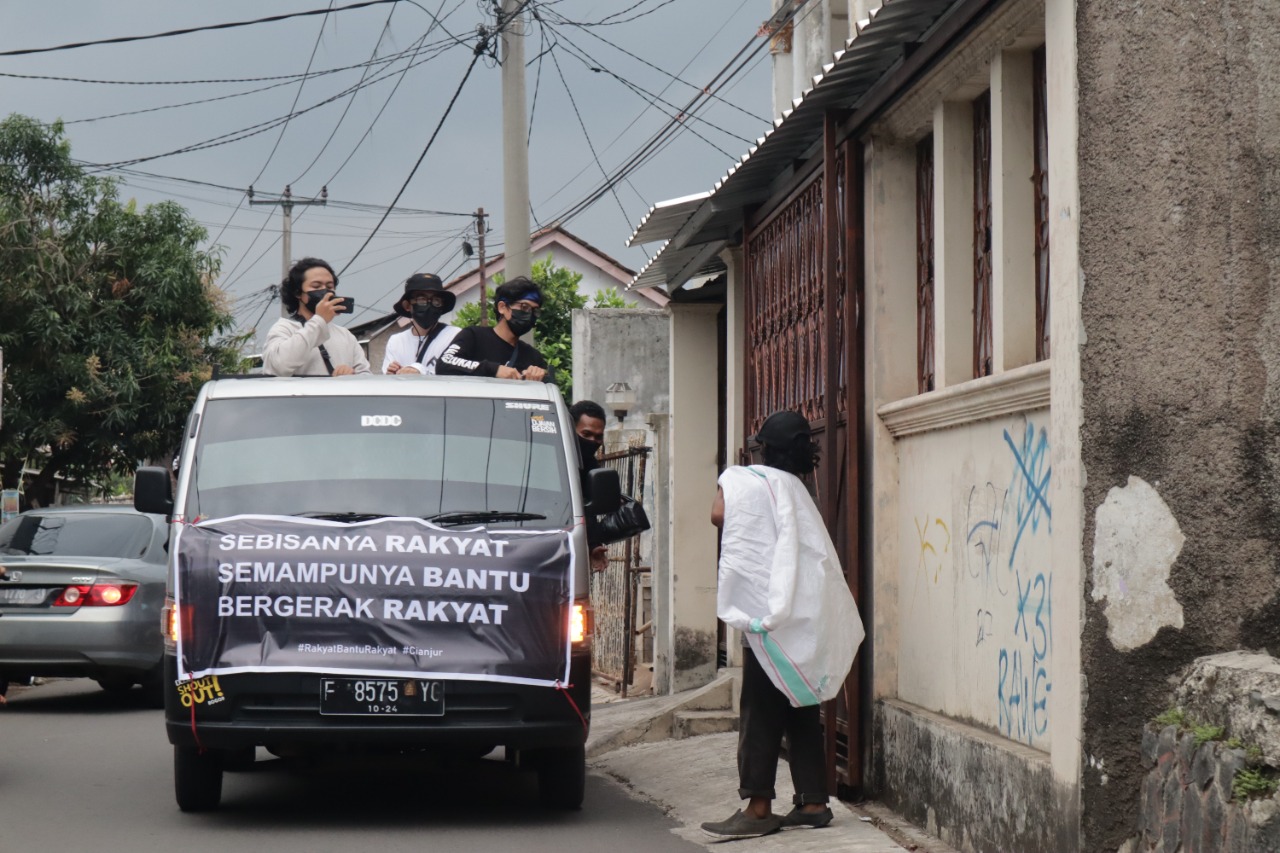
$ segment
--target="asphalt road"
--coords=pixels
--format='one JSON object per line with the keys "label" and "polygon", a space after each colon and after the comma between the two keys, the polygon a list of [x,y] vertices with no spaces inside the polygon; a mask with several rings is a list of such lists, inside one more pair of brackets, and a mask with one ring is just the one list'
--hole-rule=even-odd
{"label": "asphalt road", "polygon": [[536,779],[494,759],[445,764],[422,759],[362,760],[299,768],[260,752],[253,771],[225,775],[221,809],[211,813],[190,815],[179,812],[173,797],[172,752],[164,734],[161,711],[144,707],[140,690],[121,696],[107,695],[89,680],[65,680],[11,692],[8,705],[0,708],[0,851],[93,851],[97,853],[174,850],[261,853],[380,851],[413,851],[553,853],[636,850],[657,853],[705,849],[671,834],[672,823],[657,806],[637,800],[608,778],[589,773],[584,808],[576,812],[546,812],[536,805]]}

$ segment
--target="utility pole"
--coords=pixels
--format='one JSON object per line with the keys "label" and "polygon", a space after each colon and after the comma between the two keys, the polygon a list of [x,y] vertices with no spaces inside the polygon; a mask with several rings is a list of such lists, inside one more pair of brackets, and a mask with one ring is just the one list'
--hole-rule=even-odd
{"label": "utility pole", "polygon": [[[292,264],[291,241],[292,211],[294,205],[308,206],[313,205],[319,205],[323,206],[327,204],[327,186],[323,187],[319,199],[293,199],[290,185],[286,185],[283,195],[278,199],[271,199],[255,200],[254,195],[254,190],[252,186],[248,189],[249,205],[280,205],[283,213],[282,240],[282,281],[287,277]],[[281,307],[282,317],[287,313],[282,302]]]}
{"label": "utility pole", "polygon": [[502,33],[502,82],[503,128],[505,280],[531,275],[529,228],[528,136],[525,85],[525,13],[521,10],[529,0],[503,0],[501,25]]}
{"label": "utility pole", "polygon": [[487,288],[485,250],[486,219],[487,215],[482,207],[477,209],[476,215],[476,222],[478,242],[479,278],[480,294],[479,298],[480,316],[480,325],[485,326],[490,325],[487,301]]}

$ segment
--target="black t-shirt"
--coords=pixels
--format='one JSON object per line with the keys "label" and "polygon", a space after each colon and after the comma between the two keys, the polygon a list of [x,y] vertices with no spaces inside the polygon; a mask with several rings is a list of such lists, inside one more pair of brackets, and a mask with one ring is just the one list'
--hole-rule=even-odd
{"label": "black t-shirt", "polygon": [[[444,375],[474,375],[495,377],[499,366],[508,365],[520,371],[530,366],[547,367],[545,360],[537,349],[522,341],[517,341],[512,361],[513,347],[501,338],[493,327],[472,326],[464,328],[457,334],[441,356],[437,365],[437,373]],[[552,382],[552,373],[549,369],[545,381]]]}

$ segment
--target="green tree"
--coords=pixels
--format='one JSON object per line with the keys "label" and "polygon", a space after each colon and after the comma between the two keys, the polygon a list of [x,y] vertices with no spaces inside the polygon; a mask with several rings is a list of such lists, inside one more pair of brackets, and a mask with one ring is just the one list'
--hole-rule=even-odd
{"label": "green tree", "polygon": [[[531,277],[542,289],[544,301],[534,334],[537,346],[550,367],[554,368],[556,381],[566,399],[571,398],[573,385],[572,364],[572,310],[587,307],[587,298],[577,290],[583,276],[566,268],[555,266],[549,253],[544,259],[533,264]],[[480,322],[479,303],[469,303],[456,310],[452,324],[461,327],[476,325]],[[615,287],[597,293],[592,307],[626,308],[631,306],[620,296]],[[490,322],[496,322],[498,317],[494,300],[494,288],[488,288],[487,298],[493,317]],[[504,280],[501,274],[494,276],[495,285],[501,285]]]}
{"label": "green tree", "polygon": [[4,356],[3,418],[0,445],[4,487],[18,487],[24,466],[37,471],[24,484],[28,504],[43,505],[51,500],[56,476],[102,481],[131,472],[140,459],[167,458],[178,445],[186,416],[197,392],[215,366],[230,373],[241,369],[240,340],[229,336],[233,322],[227,297],[214,283],[219,267],[218,256],[199,247],[208,234],[177,203],[163,202],[138,210],[134,202],[120,203],[115,181],[90,175],[74,163],[60,123],[49,125],[13,114],[0,123],[0,295],[6,310],[0,313],[0,343]]}

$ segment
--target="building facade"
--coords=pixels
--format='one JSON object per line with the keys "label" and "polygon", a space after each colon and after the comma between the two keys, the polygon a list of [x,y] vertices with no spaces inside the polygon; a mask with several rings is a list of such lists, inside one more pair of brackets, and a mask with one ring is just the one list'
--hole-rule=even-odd
{"label": "building facade", "polygon": [[[1279,134],[1280,18],[1265,0],[1203,4],[1082,0],[811,0],[774,3],[775,97],[792,97],[771,130],[709,191],[655,206],[631,239],[666,242],[631,285],[678,288],[693,276],[726,275],[723,440],[733,461],[766,414],[783,406],[805,412],[825,446],[816,488],[869,632],[843,697],[826,711],[835,781],[878,797],[964,851],[1121,850],[1138,832],[1143,727],[1171,704],[1170,678],[1199,654],[1276,645],[1280,637],[1276,517],[1280,357],[1274,304],[1280,291]],[[672,386],[672,432],[678,444],[684,406],[706,405]],[[701,459],[675,475],[714,479],[715,468]],[[690,348],[673,321],[672,350]]]}

